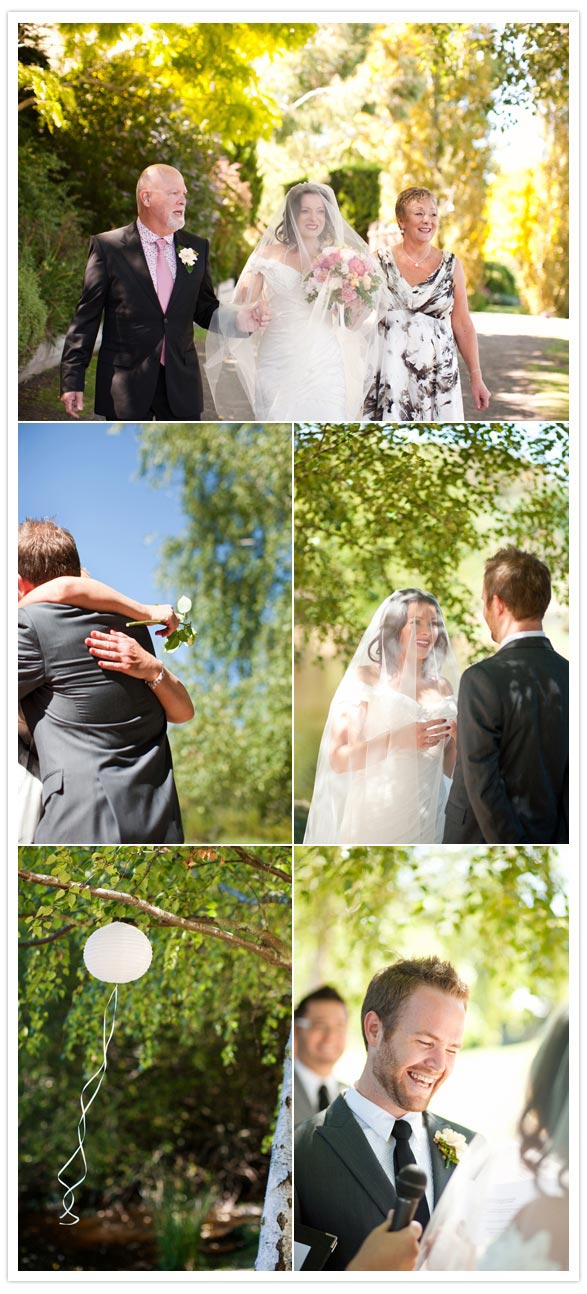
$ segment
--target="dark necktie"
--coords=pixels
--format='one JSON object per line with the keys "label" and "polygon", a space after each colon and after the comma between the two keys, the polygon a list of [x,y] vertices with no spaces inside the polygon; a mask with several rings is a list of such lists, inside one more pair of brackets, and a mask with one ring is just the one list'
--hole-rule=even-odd
{"label": "dark necktie", "polygon": [[330,1102],[327,1086],[323,1084],[318,1088],[318,1110],[321,1111],[327,1108]]}
{"label": "dark necktie", "polygon": [[[395,1120],[391,1135],[395,1138],[395,1144],[393,1158],[394,1170],[396,1182],[401,1169],[408,1164],[415,1164],[416,1160],[409,1143],[412,1130],[410,1123],[406,1120]],[[420,1201],[414,1218],[425,1228],[430,1219],[430,1213],[425,1194]]]}

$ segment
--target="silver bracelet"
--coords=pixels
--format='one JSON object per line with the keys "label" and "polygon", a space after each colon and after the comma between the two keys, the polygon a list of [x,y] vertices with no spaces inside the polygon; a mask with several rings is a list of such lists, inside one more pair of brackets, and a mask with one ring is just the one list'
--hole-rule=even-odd
{"label": "silver bracelet", "polygon": [[147,686],[154,691],[164,678],[166,673],[165,666],[161,664],[161,669],[159,675],[153,680],[145,680]]}

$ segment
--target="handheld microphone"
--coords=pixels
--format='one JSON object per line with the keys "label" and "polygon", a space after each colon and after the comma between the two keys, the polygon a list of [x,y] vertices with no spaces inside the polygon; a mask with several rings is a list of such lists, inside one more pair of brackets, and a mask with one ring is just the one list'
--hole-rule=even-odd
{"label": "handheld microphone", "polygon": [[408,1164],[401,1168],[396,1181],[396,1192],[397,1198],[392,1221],[389,1230],[393,1232],[403,1229],[408,1226],[413,1219],[427,1184],[427,1177],[425,1172],[415,1164]]}

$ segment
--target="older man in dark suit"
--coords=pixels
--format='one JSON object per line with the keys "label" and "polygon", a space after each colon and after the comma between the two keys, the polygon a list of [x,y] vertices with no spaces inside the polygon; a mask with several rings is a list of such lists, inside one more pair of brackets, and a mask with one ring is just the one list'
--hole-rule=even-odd
{"label": "older man in dark suit", "polygon": [[385,1221],[388,1211],[396,1206],[396,1175],[407,1163],[415,1163],[427,1173],[428,1185],[415,1217],[424,1228],[449,1179],[462,1149],[474,1133],[427,1111],[430,1101],[452,1070],[462,1042],[468,991],[450,964],[435,957],[397,962],[377,973],[368,988],[362,1008],[362,1024],[367,1053],[365,1067],[355,1086],[336,1098],[332,1106],[296,1128],[294,1163],[297,1220],[305,1226],[337,1236],[337,1244],[326,1268],[343,1271],[373,1228]]}
{"label": "older man in dark suit", "polygon": [[[172,166],[157,163],[144,169],[137,183],[137,220],[127,226],[97,235],[91,238],[82,294],[64,343],[61,365],[61,399],[69,416],[78,417],[84,408],[83,394],[86,369],[91,359],[102,316],[104,321],[96,378],[95,412],[109,419],[132,420],[136,419],[199,420],[203,406],[202,382],[193,336],[194,322],[207,330],[219,305],[209,272],[209,241],[183,231],[187,193],[182,174]],[[263,301],[230,316],[224,327],[239,336],[263,327],[270,312]]]}
{"label": "older man in dark suit", "polygon": [[457,759],[445,815],[444,843],[542,844],[569,842],[569,662],[555,651],[545,633],[542,622],[552,594],[549,569],[536,555],[508,546],[486,562],[483,591],[484,616],[499,650],[492,656],[471,666],[462,676],[458,701]]}

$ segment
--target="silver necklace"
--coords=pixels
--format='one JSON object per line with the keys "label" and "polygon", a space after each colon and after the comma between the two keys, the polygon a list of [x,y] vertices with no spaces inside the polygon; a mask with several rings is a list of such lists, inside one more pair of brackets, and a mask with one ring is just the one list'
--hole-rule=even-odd
{"label": "silver necklace", "polygon": [[404,254],[407,258],[415,267],[419,268],[429,257],[433,248],[429,247],[428,251],[424,257],[417,261],[412,258],[407,252],[402,241],[402,250]]}

